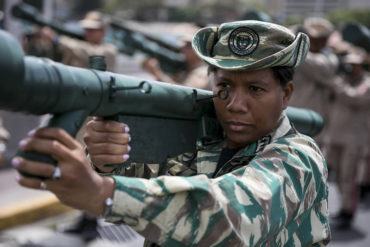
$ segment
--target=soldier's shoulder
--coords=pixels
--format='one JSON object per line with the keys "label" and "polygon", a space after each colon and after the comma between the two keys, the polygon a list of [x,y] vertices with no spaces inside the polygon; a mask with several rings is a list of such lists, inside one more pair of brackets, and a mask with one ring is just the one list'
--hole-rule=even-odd
{"label": "soldier's shoulder", "polygon": [[278,153],[281,157],[300,162],[314,159],[318,163],[323,163],[324,157],[317,143],[311,137],[298,132],[295,132],[277,139],[276,141],[270,144],[266,148],[266,152],[273,150]]}

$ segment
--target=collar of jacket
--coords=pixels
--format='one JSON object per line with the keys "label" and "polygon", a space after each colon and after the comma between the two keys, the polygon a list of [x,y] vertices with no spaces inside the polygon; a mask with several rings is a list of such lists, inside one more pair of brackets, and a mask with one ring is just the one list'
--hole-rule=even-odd
{"label": "collar of jacket", "polygon": [[[227,171],[237,169],[240,165],[244,165],[254,158],[253,157],[263,151],[268,144],[273,143],[278,139],[284,136],[292,131],[292,127],[289,120],[284,112],[280,117],[277,126],[273,131],[256,141],[250,144],[243,148],[234,155],[232,159],[228,162],[224,166],[217,174],[225,174],[225,167],[230,165],[233,167],[228,167]],[[226,145],[225,139],[221,142],[207,146],[205,149],[198,152],[196,160],[197,173],[206,175],[211,178],[216,169],[219,157],[222,150]]]}

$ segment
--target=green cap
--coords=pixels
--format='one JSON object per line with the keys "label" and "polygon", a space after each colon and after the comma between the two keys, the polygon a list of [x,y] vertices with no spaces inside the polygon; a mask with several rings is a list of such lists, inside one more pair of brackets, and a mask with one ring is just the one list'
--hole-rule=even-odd
{"label": "green cap", "polygon": [[309,49],[309,39],[307,35],[303,33],[299,33],[295,35],[288,29],[282,26],[271,23],[251,20],[226,23],[222,24],[218,27],[207,27],[199,30],[195,35],[192,42],[193,49],[202,60],[209,64],[224,70],[255,70],[279,66],[286,66],[294,68],[298,67],[304,60]]}

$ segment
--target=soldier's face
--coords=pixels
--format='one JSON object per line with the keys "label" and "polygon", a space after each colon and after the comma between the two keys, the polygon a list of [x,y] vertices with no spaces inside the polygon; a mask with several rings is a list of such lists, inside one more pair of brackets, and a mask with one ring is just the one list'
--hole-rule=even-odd
{"label": "soldier's face", "polygon": [[313,53],[318,53],[325,48],[327,43],[327,39],[325,38],[316,38],[310,37],[310,51]]}
{"label": "soldier's face", "polygon": [[85,39],[86,41],[91,43],[94,44],[102,44],[104,39],[105,33],[104,29],[85,29],[85,35],[84,33]]}
{"label": "soldier's face", "polygon": [[215,97],[214,103],[218,119],[226,135],[227,145],[230,148],[242,147],[255,141],[272,131],[276,127],[282,111],[286,108],[293,89],[292,83],[290,83],[284,88],[280,85],[279,81],[275,78],[271,69],[267,69],[252,71],[227,71],[219,69],[209,74],[210,78],[213,82],[213,92],[216,93],[222,89],[226,89],[229,95],[226,101]]}

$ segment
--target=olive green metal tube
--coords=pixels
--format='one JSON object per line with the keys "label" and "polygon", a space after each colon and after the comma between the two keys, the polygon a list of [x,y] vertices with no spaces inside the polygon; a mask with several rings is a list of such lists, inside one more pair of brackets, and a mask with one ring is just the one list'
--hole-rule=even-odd
{"label": "olive green metal tube", "polygon": [[[134,137],[130,143],[131,149],[129,162],[159,163],[165,160],[168,156],[175,156],[182,153],[195,151],[196,147],[200,147],[208,141],[222,136],[222,130],[216,119],[212,98],[221,95],[214,95],[209,91],[145,80],[138,78],[91,69],[78,68],[57,63],[47,59],[25,56],[21,48],[14,38],[6,32],[0,30],[0,109],[37,114],[52,113],[53,117],[48,125],[62,128],[74,137],[87,116],[117,117],[118,121],[126,123],[131,127],[130,134]],[[289,118],[300,132],[313,136],[320,132],[323,125],[322,117],[312,111],[295,108],[288,108],[286,112]],[[18,154],[28,159],[57,164],[50,157],[36,153],[30,152],[24,153],[20,151]]]}
{"label": "olive green metal tube", "polygon": [[[68,66],[45,59],[33,57],[24,57],[21,47],[17,43],[8,33],[0,30],[0,70],[2,77],[0,84],[0,107],[12,111],[20,111],[35,114],[43,114],[48,113],[61,114],[73,111],[84,110],[90,115],[95,115],[104,117],[118,115],[130,115],[173,119],[194,120],[200,120],[203,115],[214,116],[212,100],[200,102],[199,100],[212,97],[212,92],[203,90],[152,81],[144,81],[140,78],[133,77],[90,69],[86,69]],[[322,117],[312,111],[294,108],[288,108],[287,115],[299,131],[312,136],[320,132],[323,125]],[[142,93],[140,86],[152,88],[149,93]]]}
{"label": "olive green metal tube", "polygon": [[310,136],[314,136],[320,133],[323,128],[324,124],[323,118],[317,113],[314,111],[307,109],[291,107],[287,107],[286,113],[289,119],[297,130],[302,133]]}

